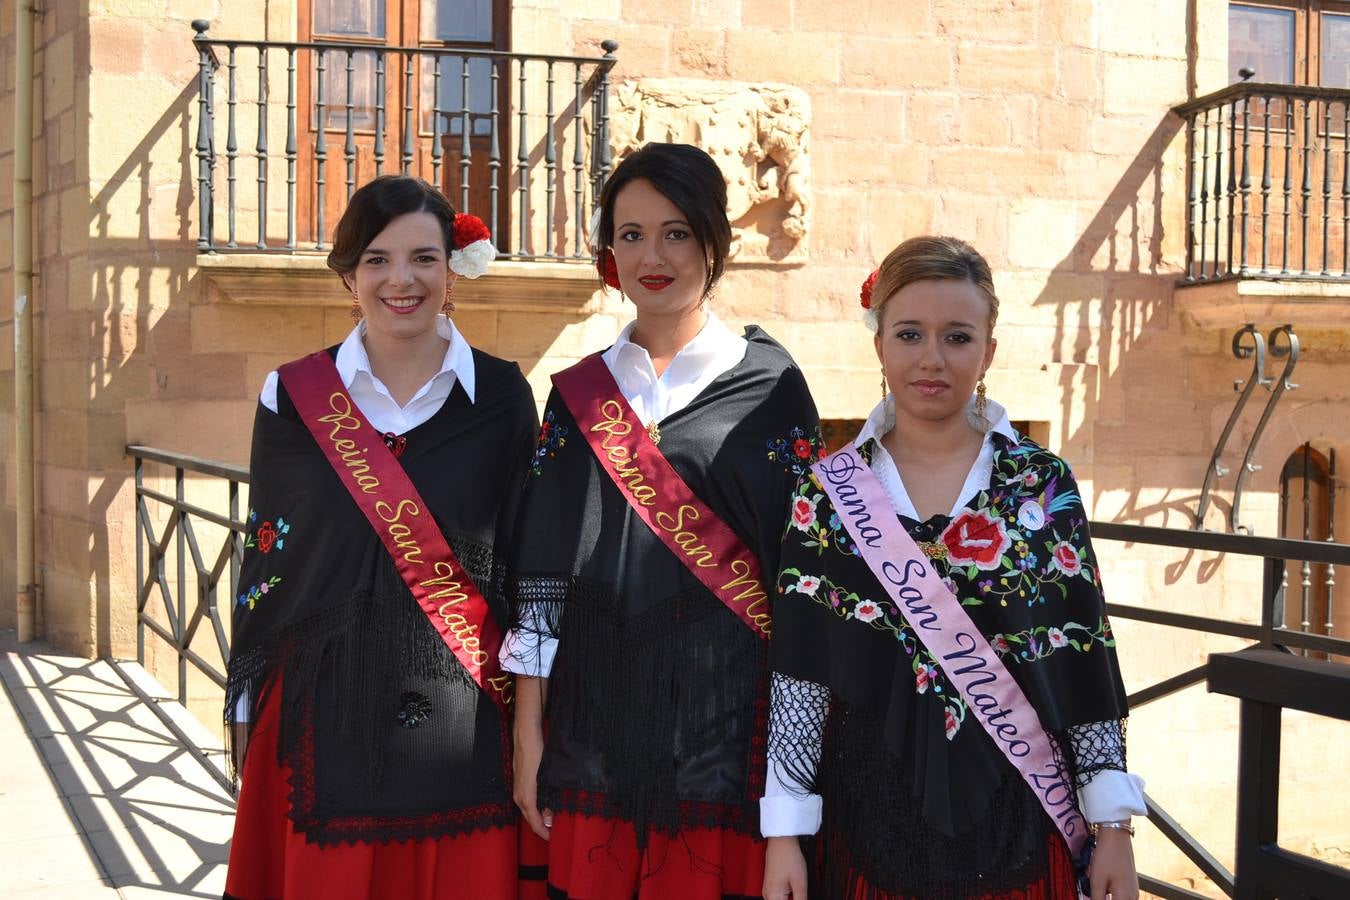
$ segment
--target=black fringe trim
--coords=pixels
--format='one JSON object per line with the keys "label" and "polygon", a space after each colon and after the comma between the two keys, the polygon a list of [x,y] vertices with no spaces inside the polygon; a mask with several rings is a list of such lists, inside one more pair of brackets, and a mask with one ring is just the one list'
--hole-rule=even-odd
{"label": "black fringe trim", "polygon": [[[539,799],[555,808],[631,821],[641,841],[648,829],[674,834],[686,827],[728,828],[752,834],[758,829],[757,792],[763,781],[767,711],[767,651],[761,642],[702,587],[677,594],[629,619],[620,617],[621,600],[609,588],[572,576],[519,578],[514,587],[516,629],[563,637],[551,672],[547,697],[548,746],[540,772]],[[598,757],[600,777],[566,761]],[[716,782],[701,783],[699,771],[710,759],[718,770]],[[736,780],[734,796],[727,786],[727,772]]]}

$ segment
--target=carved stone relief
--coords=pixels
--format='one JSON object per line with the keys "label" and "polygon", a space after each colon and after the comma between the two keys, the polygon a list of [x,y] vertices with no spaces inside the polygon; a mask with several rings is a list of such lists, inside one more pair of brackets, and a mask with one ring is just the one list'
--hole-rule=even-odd
{"label": "carved stone relief", "polygon": [[732,256],[740,261],[800,261],[805,257],[810,203],[809,98],[803,90],[787,85],[716,82],[691,79],[645,79],[620,85],[611,102],[610,136],[615,163],[650,141],[688,142],[707,151],[719,165],[728,186],[728,213],[733,225]]}

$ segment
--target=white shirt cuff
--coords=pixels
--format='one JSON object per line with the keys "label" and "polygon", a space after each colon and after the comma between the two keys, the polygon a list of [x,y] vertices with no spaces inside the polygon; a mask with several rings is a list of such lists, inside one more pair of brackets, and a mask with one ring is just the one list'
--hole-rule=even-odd
{"label": "white shirt cuff", "polygon": [[782,771],[781,763],[771,755],[766,773],[765,796],[760,799],[761,834],[765,837],[799,836],[815,834],[820,828],[822,817],[822,799],[819,794],[804,793],[801,789],[789,786]]}
{"label": "white shirt cuff", "polygon": [[556,637],[540,635],[536,632],[523,632],[512,630],[505,635],[499,654],[499,660],[504,670],[519,675],[544,678],[549,677],[559,641]]}
{"label": "white shirt cuff", "polygon": [[1137,775],[1120,770],[1106,769],[1095,773],[1079,792],[1080,809],[1089,823],[1127,820],[1132,816],[1142,816],[1148,814],[1143,793],[1144,781]]}
{"label": "white shirt cuff", "polygon": [[232,722],[236,724],[243,724],[249,722],[249,712],[250,700],[248,692],[244,692],[238,698],[236,703]]}
{"label": "white shirt cuff", "polygon": [[764,838],[815,834],[820,828],[822,816],[822,801],[820,795],[814,794],[803,795],[786,794],[777,796],[766,796],[760,799],[761,832]]}

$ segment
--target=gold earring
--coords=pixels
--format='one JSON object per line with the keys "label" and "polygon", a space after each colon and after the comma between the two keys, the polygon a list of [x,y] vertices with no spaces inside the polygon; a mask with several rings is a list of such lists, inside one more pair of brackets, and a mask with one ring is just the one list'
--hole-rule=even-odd
{"label": "gold earring", "polygon": [[882,402],[884,402],[888,394],[888,386],[884,367],[881,371],[880,385]]}
{"label": "gold earring", "polygon": [[453,287],[453,282],[447,288],[444,302],[441,308],[442,313],[448,317],[456,311],[456,304],[452,301]]}
{"label": "gold earring", "polygon": [[352,303],[349,313],[351,318],[354,323],[359,323],[363,316],[363,311],[359,303],[357,292],[353,289],[352,294],[353,298]]}
{"label": "gold earring", "polygon": [[982,376],[977,385],[976,392],[975,411],[977,416],[981,418],[986,418],[987,394],[986,386]]}

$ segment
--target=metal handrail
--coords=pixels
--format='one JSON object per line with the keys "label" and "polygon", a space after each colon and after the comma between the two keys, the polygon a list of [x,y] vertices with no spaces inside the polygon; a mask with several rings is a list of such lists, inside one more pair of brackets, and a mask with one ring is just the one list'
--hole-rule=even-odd
{"label": "metal handrail", "polygon": [[1267,95],[1276,97],[1335,101],[1340,102],[1350,97],[1350,89],[1330,87],[1262,82],[1240,81],[1190,101],[1172,107],[1172,111],[1183,117],[1236,100]]}

